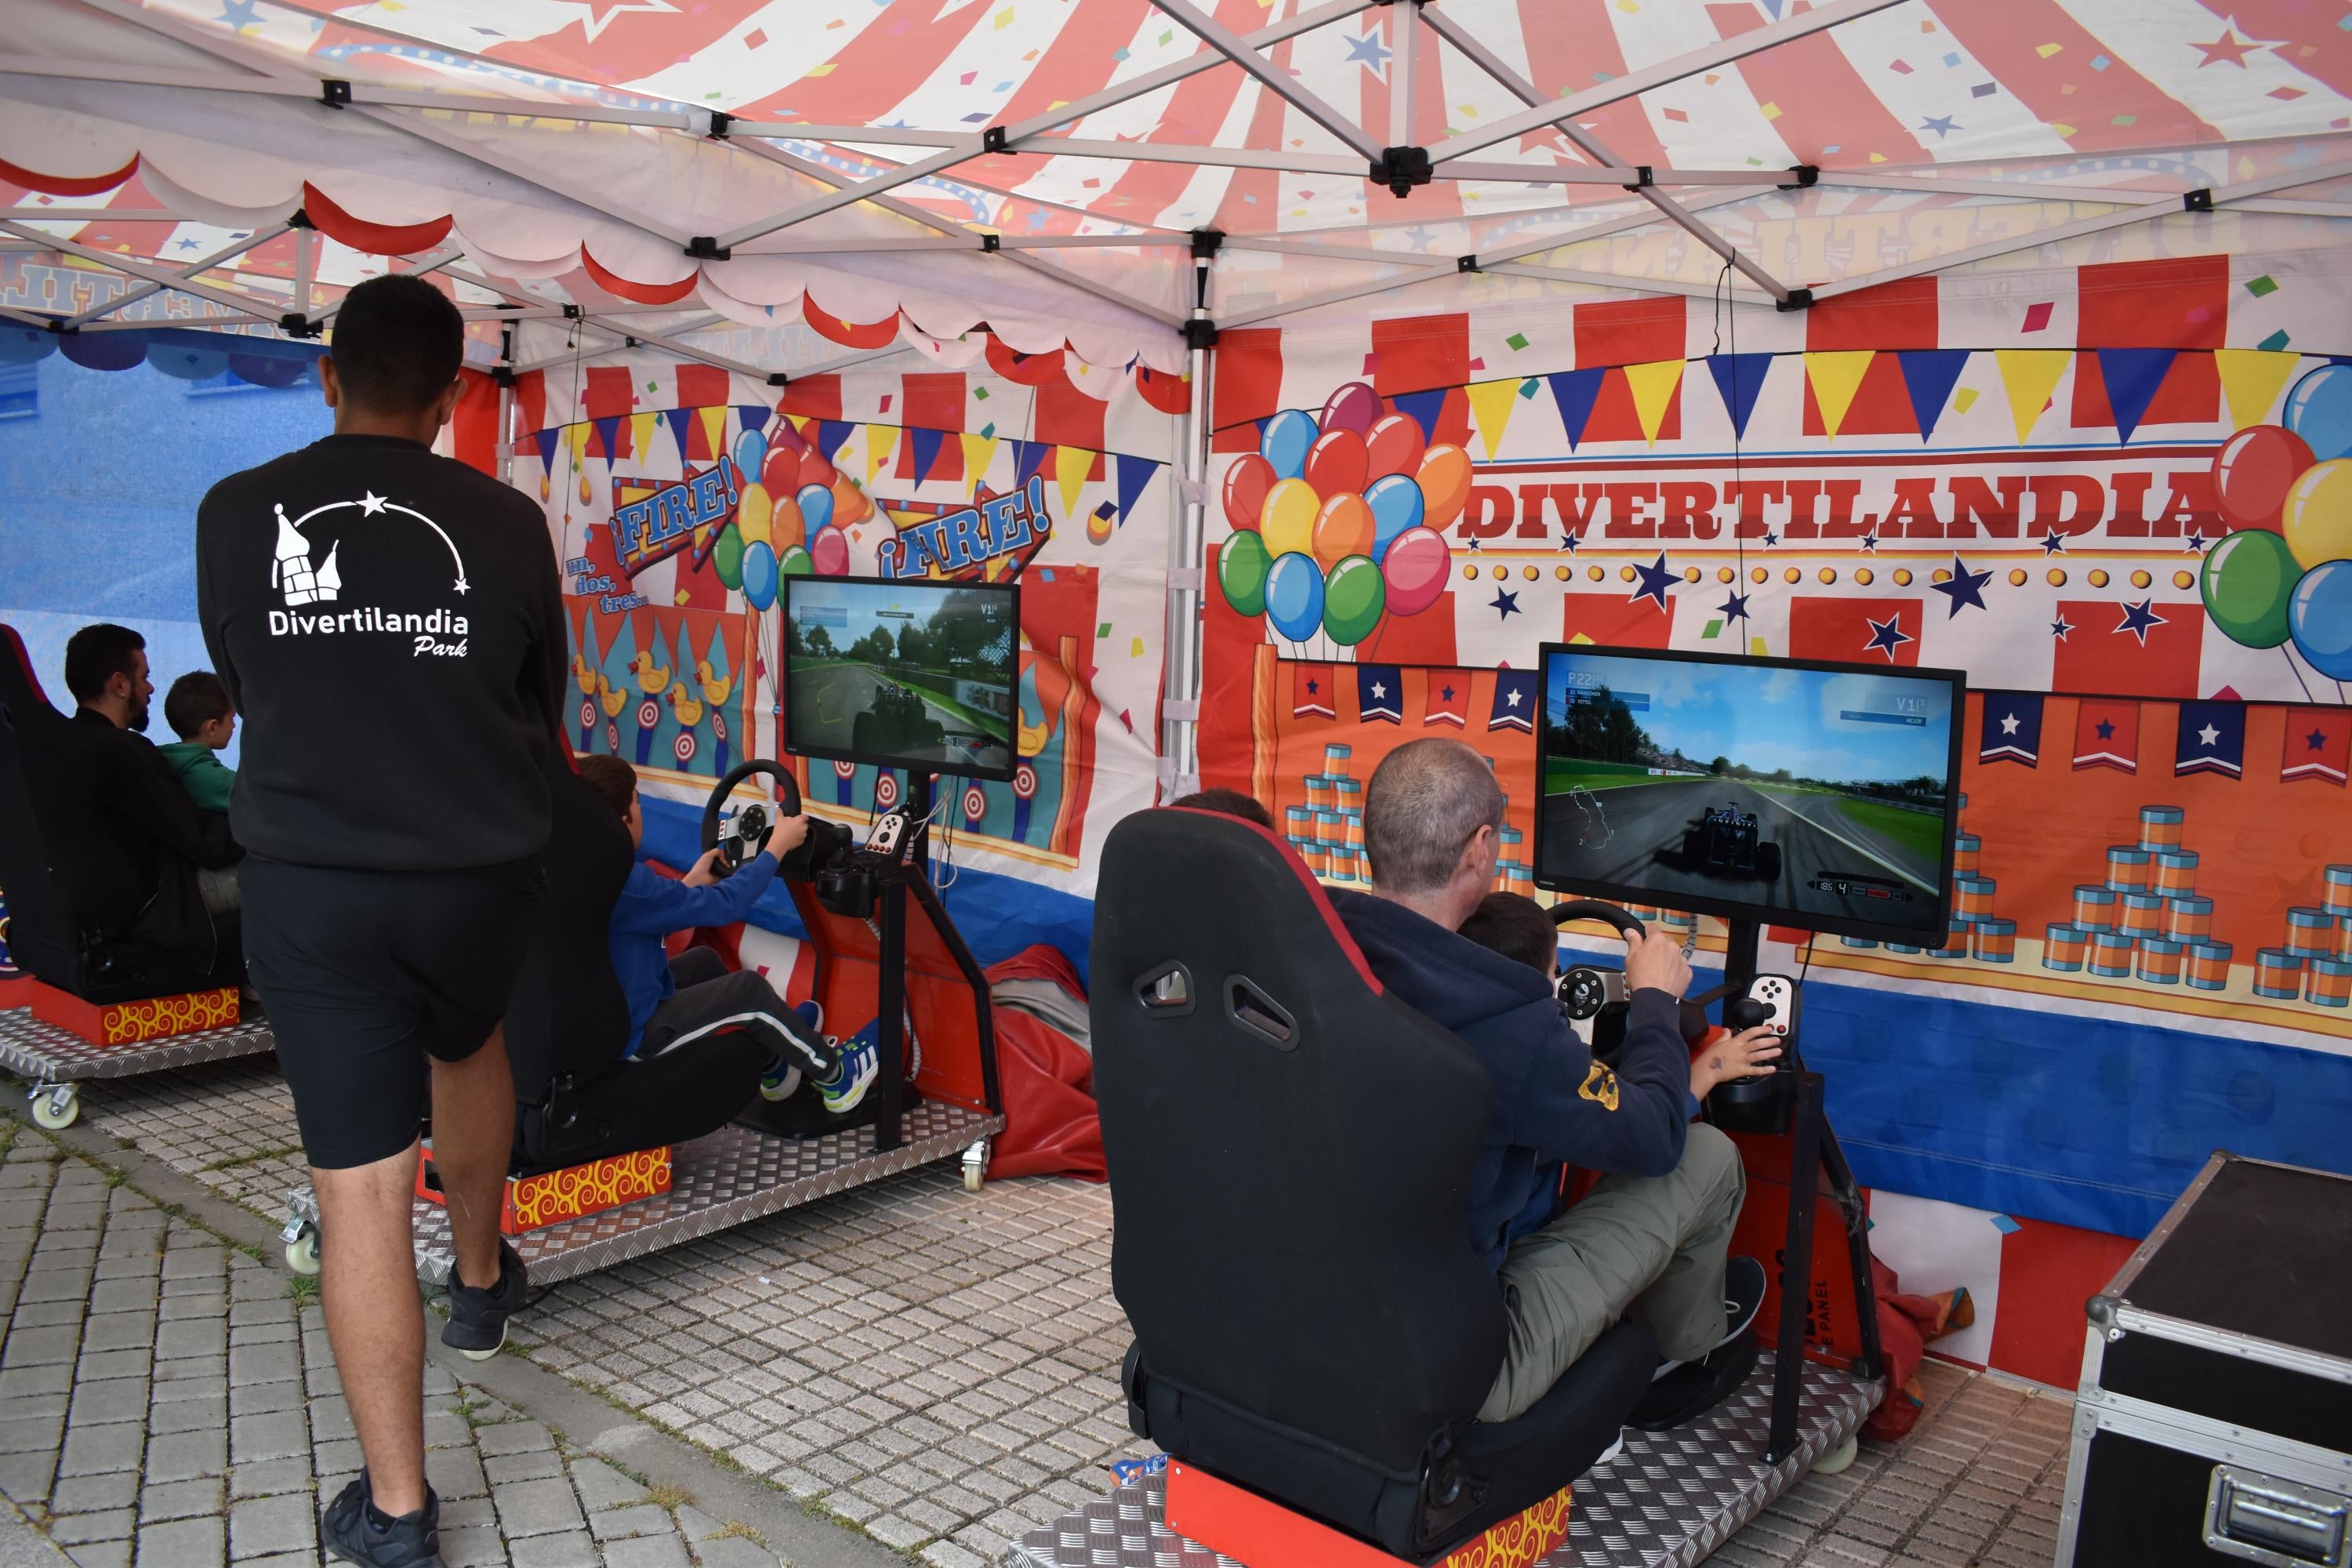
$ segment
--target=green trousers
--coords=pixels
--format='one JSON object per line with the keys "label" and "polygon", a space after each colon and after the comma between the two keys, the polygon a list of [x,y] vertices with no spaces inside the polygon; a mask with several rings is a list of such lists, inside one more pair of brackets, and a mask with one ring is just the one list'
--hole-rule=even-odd
{"label": "green trousers", "polygon": [[1509,1420],[1534,1405],[1606,1329],[1623,1319],[1647,1325],[1666,1358],[1690,1361],[1707,1354],[1727,1331],[1722,1284],[1728,1245],[1745,1196],[1745,1175],[1731,1140],[1711,1126],[1694,1123],[1677,1168],[1664,1177],[1604,1176],[1571,1210],[1512,1246],[1498,1272],[1510,1331],[1505,1363],[1478,1417],[1486,1421]]}

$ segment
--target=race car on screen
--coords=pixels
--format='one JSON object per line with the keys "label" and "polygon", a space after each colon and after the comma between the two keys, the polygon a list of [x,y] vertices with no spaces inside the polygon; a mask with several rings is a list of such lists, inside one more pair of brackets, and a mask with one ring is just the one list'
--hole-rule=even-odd
{"label": "race car on screen", "polygon": [[1767,881],[1778,881],[1782,868],[1780,845],[1760,839],[1757,815],[1730,806],[1705,808],[1696,824],[1685,830],[1682,857],[1687,869],[1755,877]]}

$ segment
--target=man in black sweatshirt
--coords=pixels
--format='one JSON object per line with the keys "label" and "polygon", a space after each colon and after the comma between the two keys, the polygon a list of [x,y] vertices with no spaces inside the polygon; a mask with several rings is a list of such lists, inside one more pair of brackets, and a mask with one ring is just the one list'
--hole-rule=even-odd
{"label": "man in black sweatshirt", "polygon": [[[1494,1082],[1496,1106],[1470,1192],[1471,1241],[1497,1270],[1510,1327],[1505,1362],[1479,1416],[1505,1421],[1529,1409],[1606,1328],[1622,1317],[1647,1323],[1669,1364],[1702,1358],[1745,1329],[1762,1298],[1763,1269],[1746,1258],[1727,1280],[1727,1249],[1745,1194],[1738,1152],[1717,1129],[1695,1124],[1694,1068],[1677,1024],[1677,1007],[1691,969],[1673,939],[1656,929],[1630,945],[1624,977],[1631,1004],[1625,1047],[1616,1072],[1594,1061],[1560,1007],[1548,976],[1460,936],[1458,929],[1492,886],[1505,806],[1501,788],[1480,755],[1458,741],[1433,737],[1402,746],[1383,759],[1366,789],[1365,837],[1375,892],[1333,891],[1330,900],[1378,978],[1392,994],[1457,1034],[1479,1056]],[[1608,1173],[1580,1203],[1554,1219],[1549,1200],[1562,1162]]]}
{"label": "man in black sweatshirt", "polygon": [[199,611],[209,653],[247,726],[231,823],[249,855],[242,878],[248,968],[268,1010],[320,1205],[327,1326],[367,1468],[325,1510],[325,1542],[345,1560],[399,1568],[437,1563],[437,1504],[423,1476],[422,1318],[415,1285],[411,1213],[424,1084],[429,1061],[435,1165],[447,1198],[456,1257],[445,1342],[478,1359],[497,1351],[525,1289],[521,1261],[496,1233],[516,1109],[501,1025],[544,883],[539,858],[551,827],[548,770],[559,766],[567,640],[554,552],[541,509],[517,491],[429,448],[458,399],[463,324],[456,307],[425,278],[394,275],[362,282],[344,299],[320,375],[336,429],[320,442],[216,484],[198,511]]}

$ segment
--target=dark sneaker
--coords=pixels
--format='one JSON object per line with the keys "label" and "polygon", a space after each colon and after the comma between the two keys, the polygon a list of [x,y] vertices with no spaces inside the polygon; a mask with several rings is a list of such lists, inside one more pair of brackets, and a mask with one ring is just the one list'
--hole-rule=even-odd
{"label": "dark sneaker", "polygon": [[420,1511],[394,1518],[373,1507],[365,1470],[324,1509],[321,1533],[327,1552],[337,1559],[374,1568],[445,1568],[437,1540],[438,1500],[428,1486],[425,1505]]}
{"label": "dark sneaker", "polygon": [[[1768,1279],[1764,1267],[1756,1258],[1737,1255],[1727,1259],[1723,1290],[1727,1329],[1709,1352],[1732,1344],[1745,1334],[1759,1311],[1767,1291]],[[1662,1361],[1652,1377],[1654,1383],[1685,1363],[1676,1361]]]}
{"label": "dark sneaker", "polygon": [[523,1305],[527,1285],[526,1265],[503,1237],[499,1242],[500,1275],[496,1286],[484,1290],[465,1286],[453,1269],[446,1292],[451,1317],[442,1331],[442,1342],[473,1361],[488,1360],[505,1344],[507,1320]]}

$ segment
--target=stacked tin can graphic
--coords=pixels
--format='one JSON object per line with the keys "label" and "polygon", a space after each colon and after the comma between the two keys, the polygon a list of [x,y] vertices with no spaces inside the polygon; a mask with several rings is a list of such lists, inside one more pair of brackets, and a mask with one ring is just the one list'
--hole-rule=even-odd
{"label": "stacked tin can graphic", "polygon": [[2197,893],[2198,853],[2185,847],[2185,811],[2179,806],[2155,805],[2140,807],[2135,842],[2112,846],[2105,852],[2102,879],[2074,886],[2069,921],[2046,923],[2041,962],[2046,971],[2136,980],[2147,985],[2214,991],[2227,988],[2231,968],[2231,946],[2212,937],[2213,900]]}
{"label": "stacked tin can graphic", "polygon": [[2336,1009],[2352,1008],[2352,865],[2330,865],[2324,868],[2321,904],[2289,908],[2283,946],[2261,949],[2257,955],[2254,989],[2256,995],[2279,1000],[2300,998],[2310,1005]]}
{"label": "stacked tin can graphic", "polygon": [[1305,778],[1306,805],[1288,807],[1285,814],[1285,836],[1319,878],[1340,884],[1370,884],[1369,868],[1363,850],[1362,781],[1352,776],[1352,747],[1334,742],[1325,746],[1323,770]]}

